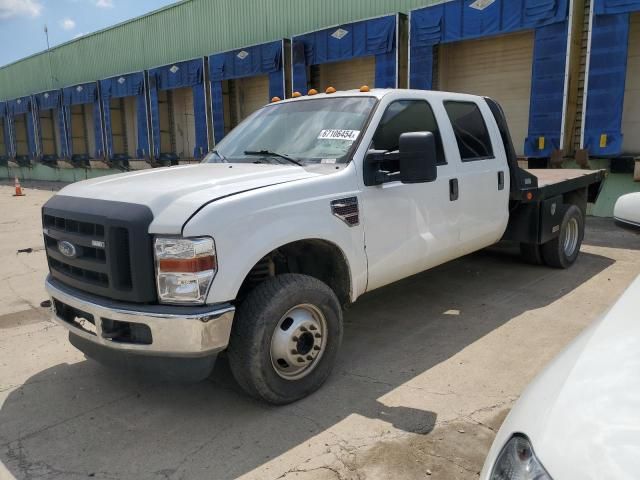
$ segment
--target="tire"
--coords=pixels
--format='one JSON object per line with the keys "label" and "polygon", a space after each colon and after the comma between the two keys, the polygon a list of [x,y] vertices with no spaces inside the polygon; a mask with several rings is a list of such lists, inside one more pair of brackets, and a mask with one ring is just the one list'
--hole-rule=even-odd
{"label": "tire", "polygon": [[577,259],[584,236],[584,217],[582,211],[576,205],[571,205],[565,212],[561,225],[559,236],[552,240],[542,245],[542,255],[545,263],[551,267],[563,269],[569,268]]}
{"label": "tire", "polygon": [[520,254],[524,261],[530,264],[535,265],[544,265],[544,260],[542,256],[541,245],[536,244],[520,243]]}
{"label": "tire", "polygon": [[293,402],[307,396],[318,389],[326,380],[332,371],[341,342],[343,332],[341,307],[335,293],[324,283],[312,277],[298,274],[283,274],[267,280],[251,291],[238,308],[232,329],[228,352],[230,368],[237,382],[249,395],[272,404],[281,405]]}

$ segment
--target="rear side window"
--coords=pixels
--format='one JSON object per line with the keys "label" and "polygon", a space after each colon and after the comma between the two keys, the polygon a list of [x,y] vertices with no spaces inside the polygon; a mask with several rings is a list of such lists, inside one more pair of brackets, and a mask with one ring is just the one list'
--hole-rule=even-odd
{"label": "rear side window", "polygon": [[469,102],[447,101],[444,105],[453,127],[461,158],[463,162],[487,159],[493,158],[493,151],[490,137],[483,117],[478,107],[475,103]]}

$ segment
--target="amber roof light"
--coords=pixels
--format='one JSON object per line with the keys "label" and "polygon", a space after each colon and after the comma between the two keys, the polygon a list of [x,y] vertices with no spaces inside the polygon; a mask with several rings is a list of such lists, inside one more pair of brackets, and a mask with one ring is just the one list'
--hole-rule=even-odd
{"label": "amber roof light", "polygon": [[364,85],[360,87],[359,91],[365,93],[365,92],[369,92],[370,90],[369,86],[365,85]]}
{"label": "amber roof light", "polygon": [[336,89],[334,87],[330,86],[326,89],[325,93],[328,94],[336,93]]}
{"label": "amber roof light", "polygon": [[318,94],[318,91],[315,89],[313,88],[309,90],[307,94],[311,96],[314,95]]}

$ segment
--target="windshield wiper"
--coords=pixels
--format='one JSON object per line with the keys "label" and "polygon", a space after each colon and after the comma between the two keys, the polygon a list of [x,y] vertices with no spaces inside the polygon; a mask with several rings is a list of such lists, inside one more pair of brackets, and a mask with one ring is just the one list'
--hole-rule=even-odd
{"label": "windshield wiper", "polygon": [[296,160],[285,154],[280,153],[267,150],[248,150],[244,151],[245,156],[246,155],[272,156],[282,158],[290,162],[299,166],[303,166],[302,163]]}

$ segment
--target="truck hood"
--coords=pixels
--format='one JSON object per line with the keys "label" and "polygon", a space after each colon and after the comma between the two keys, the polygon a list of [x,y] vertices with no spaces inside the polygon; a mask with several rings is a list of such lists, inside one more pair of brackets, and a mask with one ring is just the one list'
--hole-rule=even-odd
{"label": "truck hood", "polygon": [[636,479],[640,468],[640,415],[637,410],[640,403],[640,325],[637,314],[640,304],[640,278],[639,276],[606,315],[582,334],[531,384],[509,416],[501,433],[505,438],[516,432],[528,435],[538,456],[552,478],[565,480],[582,479]]}
{"label": "truck hood", "polygon": [[211,201],[243,192],[278,184],[309,178],[320,175],[297,166],[262,164],[201,164],[152,169],[101,177],[72,184],[61,190],[60,195],[126,202],[148,206],[155,215],[151,233],[180,233],[183,225],[198,208]]}

